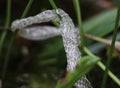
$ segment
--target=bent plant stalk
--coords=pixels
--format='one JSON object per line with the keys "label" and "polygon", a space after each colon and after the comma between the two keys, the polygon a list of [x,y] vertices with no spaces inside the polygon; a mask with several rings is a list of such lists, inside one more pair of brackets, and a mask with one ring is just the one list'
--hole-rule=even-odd
{"label": "bent plant stalk", "polygon": [[[54,10],[47,10],[35,16],[26,18],[25,19],[17,20],[12,23],[11,30],[14,31],[17,29],[19,29],[19,35],[25,38],[33,40],[42,40],[59,35],[61,35],[63,39],[63,42],[67,58],[67,71],[73,71],[76,67],[77,63],[80,59],[81,58],[81,54],[79,50],[78,46],[80,43],[80,38],[79,31],[74,25],[71,18],[70,19],[69,15],[62,10],[61,9],[58,9]],[[76,88],[92,88],[91,84],[90,83],[84,75],[82,78],[75,83]],[[45,22],[52,21],[52,20],[56,21],[60,23],[60,27],[59,28],[55,27],[47,26],[42,26],[27,27],[29,26],[36,23],[40,23]]]}

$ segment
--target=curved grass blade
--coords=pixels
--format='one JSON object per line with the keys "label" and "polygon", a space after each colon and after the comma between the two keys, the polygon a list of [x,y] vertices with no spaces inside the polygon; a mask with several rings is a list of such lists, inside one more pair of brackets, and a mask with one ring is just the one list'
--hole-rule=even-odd
{"label": "curved grass blade", "polygon": [[58,82],[57,87],[55,88],[72,88],[72,87],[76,81],[80,79],[82,76],[83,78],[83,74],[84,75],[90,71],[97,63],[100,59],[98,58],[100,57],[86,56],[84,57],[82,57],[80,61],[78,63],[77,68],[73,71],[71,71],[67,73],[65,78],[63,80],[59,81]]}
{"label": "curved grass blade", "polygon": [[74,6],[76,11],[78,22],[78,27],[80,30],[80,35],[81,43],[81,47],[84,47],[84,33],[83,29],[81,15],[80,6],[79,2],[80,4],[79,0],[73,0]]}
{"label": "curved grass blade", "polygon": [[[120,80],[109,70],[108,69],[108,73],[107,73],[112,80],[114,80],[115,83],[120,86]],[[105,65],[100,61],[98,61],[97,65],[104,71],[105,71]],[[94,56],[92,57],[96,56],[90,52],[85,46],[84,49],[85,53],[89,55],[90,56]]]}
{"label": "curved grass blade", "polygon": [[108,70],[110,66],[112,59],[112,54],[113,52],[116,39],[118,27],[119,27],[120,13],[120,5],[119,5],[116,17],[115,26],[112,39],[112,44],[111,45],[109,54],[108,59],[106,65],[105,73],[104,74],[101,88],[105,88],[106,86],[107,76]]}

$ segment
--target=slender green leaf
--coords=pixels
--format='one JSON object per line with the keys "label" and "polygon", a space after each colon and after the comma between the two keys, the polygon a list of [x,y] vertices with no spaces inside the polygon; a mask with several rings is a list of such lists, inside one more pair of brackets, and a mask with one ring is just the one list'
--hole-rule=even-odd
{"label": "slender green leaf", "polygon": [[[106,47],[106,44],[104,43],[96,42],[98,43],[91,44],[88,46],[87,46],[89,50],[93,53],[98,53],[99,52]],[[120,38],[120,33],[118,32],[116,41],[117,39],[119,42]],[[104,38],[111,40],[112,40],[112,35],[111,35],[107,37]]]}
{"label": "slender green leaf", "polygon": [[[53,7],[56,11],[57,7],[55,3],[54,0],[49,0],[50,5],[51,3],[52,9]],[[57,27],[59,27],[59,23],[55,22],[57,21],[52,20],[52,23]],[[58,16],[59,16],[59,15],[58,14]]]}
{"label": "slender green leaf", "polygon": [[5,38],[7,34],[7,31],[3,31],[1,36],[0,39],[0,63],[1,65],[1,61],[2,49]]}
{"label": "slender green leaf", "polygon": [[17,31],[16,32],[12,34],[14,35],[12,36],[8,47],[7,54],[5,57],[4,65],[3,66],[2,77],[4,80],[6,73],[9,60],[10,53],[12,48],[11,46],[13,45],[14,40],[16,36],[13,36],[16,35]]}
{"label": "slender green leaf", "polygon": [[[107,31],[107,30],[106,27],[105,28],[105,24],[107,27],[108,25],[111,26],[110,24],[113,24],[115,21],[114,17],[115,18],[116,17],[116,13],[117,9],[115,8],[113,9],[111,9],[107,11],[105,11],[100,14],[96,15],[93,17],[87,20],[83,23],[84,31],[87,33],[92,33],[94,31],[98,31],[98,28],[102,29],[102,30],[104,29],[103,28],[106,29],[106,30],[104,30],[105,31]],[[114,24],[111,29],[112,31],[113,29]],[[100,32],[99,34],[101,34]]]}
{"label": "slender green leaf", "polygon": [[106,86],[107,76],[108,70],[110,66],[112,59],[112,54],[113,52],[116,39],[118,27],[119,27],[120,13],[120,5],[119,5],[116,17],[115,26],[112,39],[112,44],[111,45],[109,54],[106,66],[105,72],[103,78],[102,84],[101,88],[105,88]]}
{"label": "slender green leaf", "polygon": [[[8,28],[10,23],[11,17],[11,0],[7,0],[7,5],[6,9],[7,7],[6,14],[8,15],[6,15],[5,28]],[[2,33],[2,35],[0,37],[0,64],[1,66],[1,61],[2,49],[5,38],[7,34],[7,31],[4,30]]]}
{"label": "slender green leaf", "polygon": [[80,6],[79,2],[80,4],[79,0],[73,0],[74,6],[76,11],[78,22],[78,26],[80,30],[80,37],[81,43],[81,47],[84,47],[84,32],[82,23],[81,14],[81,13],[80,9],[81,11]]}
{"label": "slender green leaf", "polygon": [[[108,69],[108,73],[107,73],[111,79],[113,79],[116,84],[120,86],[120,80],[109,70]],[[104,71],[105,71],[105,65],[100,61],[98,61],[97,65]],[[86,51],[84,52],[90,56],[94,57],[95,55],[90,52],[85,46],[83,50]]]}
{"label": "slender green leaf", "polygon": [[[115,23],[116,12],[117,10],[118,9],[115,8],[111,9],[101,13],[102,14],[99,14],[87,20],[83,23],[84,32],[90,34],[95,35],[101,37],[102,37],[108,34],[113,31]],[[94,41],[90,40],[87,39],[87,45],[91,43],[92,42]],[[119,25],[120,27],[120,24]]]}
{"label": "slender green leaf", "polygon": [[29,1],[21,17],[22,18],[26,17],[27,14],[30,9],[31,6],[33,2],[33,0],[29,0]]}
{"label": "slender green leaf", "polygon": [[11,18],[11,0],[7,0],[7,6],[6,15],[7,13],[6,18],[5,27],[9,27],[10,22]]}
{"label": "slender green leaf", "polygon": [[49,0],[49,1],[51,5],[54,9],[57,9],[57,7],[54,1],[55,0]]}
{"label": "slender green leaf", "polygon": [[76,69],[67,73],[67,77],[66,75],[65,79],[62,80],[64,81],[59,81],[56,88],[71,88],[77,80],[78,80],[84,75],[90,71],[100,59],[97,57],[90,56],[86,56],[80,59],[82,60],[79,61]]}

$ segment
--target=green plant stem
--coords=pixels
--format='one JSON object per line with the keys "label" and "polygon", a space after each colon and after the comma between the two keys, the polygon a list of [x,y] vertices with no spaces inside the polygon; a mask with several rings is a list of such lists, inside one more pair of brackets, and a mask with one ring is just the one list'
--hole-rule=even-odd
{"label": "green plant stem", "polygon": [[104,74],[101,88],[105,88],[107,79],[107,76],[108,70],[110,66],[112,59],[112,55],[114,48],[115,43],[117,34],[117,31],[119,26],[120,12],[120,5],[119,5],[116,18],[115,27],[113,34],[111,48],[110,46],[110,50],[107,62],[106,67]]}
{"label": "green plant stem", "polygon": [[65,81],[58,81],[56,88],[72,88],[72,87],[75,83],[75,82],[83,77],[83,75],[88,73],[97,63],[100,59],[99,57],[85,56],[83,57],[82,57],[80,61],[77,62],[77,68],[73,70],[75,71],[71,71],[67,72],[67,73],[64,79],[63,80]]}
{"label": "green plant stem", "polygon": [[[5,28],[8,28],[10,23],[11,17],[11,0],[7,0],[7,5],[6,9],[7,7],[6,14],[6,19],[5,24]],[[1,64],[1,59],[2,55],[1,57],[2,53],[2,49],[5,38],[7,34],[7,31],[5,29],[2,33],[2,34],[0,38],[0,66]]]}
{"label": "green plant stem", "polygon": [[[10,23],[11,13],[11,0],[7,0],[7,6],[6,15],[5,28],[8,28]],[[7,31],[4,31],[1,36],[0,39],[0,56],[1,58],[2,47],[7,33]]]}
{"label": "green plant stem", "polygon": [[17,32],[16,30],[13,34],[13,36],[11,38],[10,42],[8,46],[7,55],[5,57],[4,65],[3,66],[2,77],[4,80],[6,73],[7,67],[9,59],[10,54],[12,47],[11,47],[13,44],[16,36],[14,36],[18,33]]}
{"label": "green plant stem", "polygon": [[82,23],[81,12],[80,8],[80,4],[79,0],[73,0],[74,6],[76,11],[78,22],[78,28],[80,29],[80,33],[81,45],[82,49],[84,46],[84,33]]}
{"label": "green plant stem", "polygon": [[6,12],[7,10],[6,15],[7,13],[6,18],[5,27],[8,28],[10,23],[11,17],[11,0],[7,0],[7,8]]}
{"label": "green plant stem", "polygon": [[[52,9],[53,7],[55,11],[57,8],[58,8],[53,0],[49,0],[50,5],[51,3]],[[52,19],[52,23],[57,27],[59,27],[59,23],[58,23],[53,20]],[[55,13],[59,16],[60,18],[59,14]]]}
{"label": "green plant stem", "polygon": [[57,7],[54,1],[53,0],[49,0],[49,2],[54,9],[55,9],[56,11]]}
{"label": "green plant stem", "polygon": [[[15,38],[17,34],[17,30],[16,32],[14,32],[10,40],[10,43],[8,47],[7,54],[5,58],[5,61],[3,66],[2,77],[4,80],[6,73],[7,67],[9,60],[10,55],[13,43],[14,43]],[[27,14],[32,4],[33,0],[29,0],[29,1],[21,17],[22,18],[24,18]],[[10,0],[8,0],[8,1],[9,1]]]}
{"label": "green plant stem", "polygon": [[22,18],[26,17],[27,14],[30,9],[31,6],[33,2],[33,0],[29,0],[29,1],[21,17]]}
{"label": "green plant stem", "polygon": [[[120,81],[111,71],[110,72],[108,68],[108,73],[107,73],[111,79],[113,79],[115,83],[119,85],[120,87]],[[105,71],[105,65],[100,61],[96,64],[104,71]],[[85,46],[83,49],[89,56],[90,56],[94,57],[95,55],[90,52]]]}
{"label": "green plant stem", "polygon": [[0,38],[0,66],[1,64],[1,59],[2,55],[1,57],[2,53],[2,49],[3,45],[7,32],[7,31],[4,30],[2,33],[1,37]]}

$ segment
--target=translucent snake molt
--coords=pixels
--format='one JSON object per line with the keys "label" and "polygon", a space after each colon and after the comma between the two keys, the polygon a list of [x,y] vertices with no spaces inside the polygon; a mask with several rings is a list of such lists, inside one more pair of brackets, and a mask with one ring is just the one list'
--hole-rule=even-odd
{"label": "translucent snake molt", "polygon": [[[75,69],[77,63],[80,59],[81,58],[81,54],[79,49],[78,46],[80,43],[80,39],[79,30],[76,28],[75,27],[72,21],[72,20],[67,13],[66,13],[61,9],[58,9],[54,10],[47,10],[40,13],[35,16],[30,17],[18,20],[15,20],[13,23],[12,21],[11,30],[14,31],[17,29],[19,30],[18,33],[21,36],[27,39],[34,40],[42,40],[56,36],[61,35],[63,39],[63,42],[67,58],[67,71],[71,71]],[[75,83],[76,88],[92,88],[92,87],[90,83],[84,75],[82,78]],[[59,28],[50,26],[41,26],[27,27],[29,26],[36,23],[41,23],[50,21],[53,20],[60,23],[60,27]],[[60,19],[59,17],[60,15]]]}

